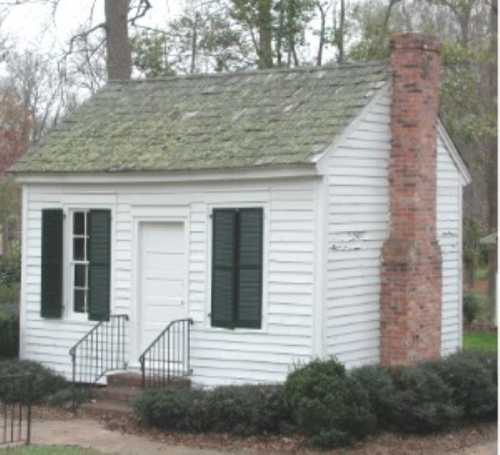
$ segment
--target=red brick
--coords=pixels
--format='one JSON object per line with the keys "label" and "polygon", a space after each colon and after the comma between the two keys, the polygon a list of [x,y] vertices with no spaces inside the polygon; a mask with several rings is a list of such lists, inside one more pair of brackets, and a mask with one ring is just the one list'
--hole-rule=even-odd
{"label": "red brick", "polygon": [[441,343],[441,254],[436,235],[436,167],[440,74],[440,44],[435,38],[420,34],[406,33],[393,35],[391,42],[392,94],[391,117],[392,148],[389,170],[391,226],[390,235],[383,247],[381,297],[381,363],[385,365],[413,364],[419,361],[440,357]]}

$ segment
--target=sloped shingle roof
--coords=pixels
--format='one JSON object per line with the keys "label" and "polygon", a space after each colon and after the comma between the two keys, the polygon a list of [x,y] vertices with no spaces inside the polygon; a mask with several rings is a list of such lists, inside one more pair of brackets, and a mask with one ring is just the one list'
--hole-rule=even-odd
{"label": "sloped shingle roof", "polygon": [[387,66],[382,63],[371,63],[291,70],[283,70],[198,76],[189,76],[148,81],[110,82],[58,127],[50,132],[41,144],[19,161],[14,168],[14,172],[99,172],[184,170],[237,168],[273,165],[289,165],[309,163],[316,153],[323,151],[368,102],[388,78]]}

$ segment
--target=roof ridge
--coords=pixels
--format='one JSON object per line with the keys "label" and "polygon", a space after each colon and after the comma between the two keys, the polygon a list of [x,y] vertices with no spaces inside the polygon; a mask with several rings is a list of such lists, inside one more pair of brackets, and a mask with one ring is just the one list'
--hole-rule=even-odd
{"label": "roof ridge", "polygon": [[328,64],[320,66],[305,66],[290,68],[277,68],[254,70],[245,70],[229,72],[211,73],[182,74],[173,76],[123,80],[117,79],[112,79],[106,82],[109,84],[123,84],[146,83],[151,83],[178,80],[184,80],[214,78],[235,77],[270,74],[299,73],[326,71],[330,71],[347,68],[355,68],[383,66],[387,66],[387,62],[383,60],[374,60],[365,62],[356,62]]}

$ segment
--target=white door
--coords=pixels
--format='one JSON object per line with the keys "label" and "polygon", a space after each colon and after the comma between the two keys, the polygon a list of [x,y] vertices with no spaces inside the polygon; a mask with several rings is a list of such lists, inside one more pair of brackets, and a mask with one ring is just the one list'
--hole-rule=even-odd
{"label": "white door", "polygon": [[172,320],[187,318],[187,305],[185,301],[186,291],[186,260],[184,223],[180,222],[148,222],[140,224],[139,263],[139,283],[140,287],[138,307],[139,313],[139,349],[141,353]]}

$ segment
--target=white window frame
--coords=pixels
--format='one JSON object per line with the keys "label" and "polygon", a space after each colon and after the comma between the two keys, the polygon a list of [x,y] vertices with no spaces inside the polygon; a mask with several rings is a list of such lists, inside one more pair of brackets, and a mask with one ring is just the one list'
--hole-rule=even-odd
{"label": "white window frame", "polygon": [[[69,210],[70,223],[69,261],[70,283],[70,296],[69,294],[70,309],[69,313],[73,318],[87,320],[88,318],[88,300],[89,282],[88,284],[89,266],[90,263],[87,256],[87,245],[89,240],[88,229],[88,214],[90,209],[81,208]],[[75,287],[75,271],[76,265],[85,265],[86,267],[85,287]],[[74,260],[74,240],[78,238],[84,238],[84,252],[85,260]],[[84,312],[79,312],[75,311],[75,302],[74,291],[77,290],[85,290]],[[74,234],[74,218],[76,213],[84,213],[84,234]]]}
{"label": "white window frame", "polygon": [[[203,325],[205,329],[215,332],[246,334],[254,334],[256,333],[265,334],[269,333],[268,320],[268,294],[269,272],[269,247],[268,242],[270,238],[270,202],[267,200],[256,201],[250,202],[229,202],[211,203],[206,205],[207,232],[206,243],[207,247],[206,256],[207,271],[206,276],[206,284],[207,294],[205,300],[205,319]],[[221,327],[214,327],[211,323],[212,299],[212,265],[213,259],[212,255],[213,245],[213,213],[214,209],[223,209],[227,208],[231,209],[246,208],[263,208],[263,235],[262,290],[261,313],[261,328],[236,327],[231,329]]]}

